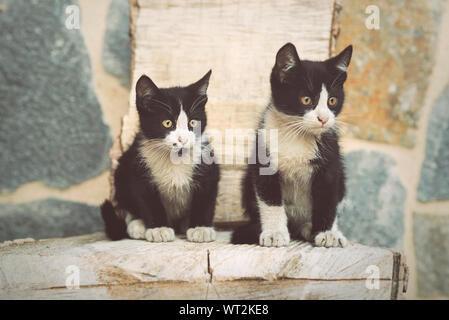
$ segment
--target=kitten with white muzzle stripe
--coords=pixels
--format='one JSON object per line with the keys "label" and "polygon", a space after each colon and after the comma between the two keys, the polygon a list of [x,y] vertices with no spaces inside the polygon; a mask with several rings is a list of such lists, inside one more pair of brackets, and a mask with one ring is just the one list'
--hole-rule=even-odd
{"label": "kitten with white muzzle stripe", "polygon": [[203,133],[207,123],[205,108],[207,100],[207,89],[211,72],[210,70],[202,79],[186,87],[178,87],[159,89],[148,76],[141,76],[136,85],[136,102],[140,123],[140,129],[132,145],[121,157],[114,176],[115,190],[115,206],[109,201],[105,201],[101,209],[107,235],[114,240],[129,237],[135,239],[144,239],[155,242],[174,241],[175,233],[186,234],[188,241],[207,242],[215,240],[215,232],[212,226],[219,179],[219,168],[212,160],[210,164],[202,162],[202,155],[206,152],[210,156],[211,151],[208,139]]}
{"label": "kitten with white muzzle stripe", "polygon": [[[261,119],[258,129],[277,130],[278,134],[277,149],[272,146],[273,142],[258,138],[256,144],[256,163],[248,165],[247,171],[242,183],[242,204],[251,222],[233,232],[232,243],[258,243],[263,246],[286,246],[291,238],[309,241],[318,246],[333,247],[338,246],[345,247],[347,240],[338,229],[336,215],[337,204],[341,201],[345,193],[345,184],[344,169],[339,149],[337,128],[338,122],[337,118],[343,108],[344,96],[343,85],[347,77],[347,71],[352,53],[352,46],[348,46],[337,56],[321,62],[300,60],[294,45],[289,43],[278,51],[270,79],[271,83],[272,98]],[[266,149],[269,156],[269,164],[259,160],[259,148]],[[278,168],[274,174],[267,175],[261,174],[261,168]]]}

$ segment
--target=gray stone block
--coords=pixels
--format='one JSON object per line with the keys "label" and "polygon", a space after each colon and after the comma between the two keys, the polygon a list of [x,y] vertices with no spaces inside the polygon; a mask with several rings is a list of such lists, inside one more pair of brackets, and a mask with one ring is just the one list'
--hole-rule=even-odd
{"label": "gray stone block", "polygon": [[406,197],[406,191],[400,182],[395,170],[395,161],[389,156],[380,152],[366,151],[354,151],[345,155],[346,179],[347,194],[338,207],[338,217],[339,227],[348,239],[368,245],[398,248],[402,247],[402,239],[404,231],[404,205]]}
{"label": "gray stone block", "polygon": [[65,237],[96,232],[104,230],[99,207],[87,205],[87,204],[61,200],[49,198],[49,199],[17,204],[0,204],[0,241],[32,237],[30,238],[38,239],[58,237]]}
{"label": "gray stone block", "polygon": [[426,156],[422,166],[421,175],[417,195],[418,201],[427,202],[438,200],[449,200],[449,111],[449,86],[439,98],[431,110],[429,118],[426,141]]}
{"label": "gray stone block", "polygon": [[51,187],[64,188],[80,183],[105,171],[109,166],[108,151],[112,144],[108,126],[104,123],[100,106],[93,88],[91,65],[80,29],[68,29],[65,24],[69,16],[66,12],[67,5],[77,5],[78,1],[60,0],[37,1],[19,0],[3,0],[0,15],[0,151],[0,192],[10,191],[29,181],[41,181]]}
{"label": "gray stone block", "polygon": [[449,216],[443,216],[420,214],[414,213],[413,234],[417,269],[418,291],[418,296],[427,297],[449,295]]}
{"label": "gray stone block", "polygon": [[103,66],[107,72],[117,77],[122,85],[129,88],[130,86],[130,74],[131,52],[131,38],[129,33],[130,27],[130,9],[128,0],[112,0],[108,13],[106,31],[104,39],[103,58]]}

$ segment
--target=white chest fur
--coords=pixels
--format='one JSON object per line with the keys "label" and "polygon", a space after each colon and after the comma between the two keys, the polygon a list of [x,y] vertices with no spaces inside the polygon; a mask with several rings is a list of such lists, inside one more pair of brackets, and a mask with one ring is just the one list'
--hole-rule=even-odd
{"label": "white chest fur", "polygon": [[307,239],[309,239],[312,226],[311,216],[312,212],[311,180],[313,173],[313,167],[309,161],[317,157],[317,145],[315,136],[305,135],[292,135],[289,127],[285,125],[291,117],[274,110],[270,110],[266,113],[265,122],[265,127],[267,130],[274,129],[278,129],[278,152],[270,154],[271,160],[276,162],[281,181],[282,198],[284,207],[289,220],[296,227],[289,231],[295,234],[295,231]]}
{"label": "white chest fur", "polygon": [[160,151],[152,149],[149,142],[140,145],[139,151],[143,158],[146,166],[150,168],[153,179],[157,186],[160,193],[162,202],[167,214],[169,222],[179,217],[184,213],[186,208],[190,205],[192,190],[192,179],[195,166],[194,162],[186,163],[175,163],[171,161],[169,153],[164,155]]}

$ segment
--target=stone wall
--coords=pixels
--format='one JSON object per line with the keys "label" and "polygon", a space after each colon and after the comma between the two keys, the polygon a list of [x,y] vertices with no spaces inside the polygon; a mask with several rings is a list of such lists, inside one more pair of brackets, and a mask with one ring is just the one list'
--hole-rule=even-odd
{"label": "stone wall", "polygon": [[[131,52],[129,30],[129,6],[127,0],[63,0],[30,1],[26,0],[0,0],[0,7],[0,95],[0,215],[0,241],[25,237],[42,238],[77,235],[103,230],[98,204],[108,195],[109,150],[112,145],[112,138],[120,132],[121,119],[128,107]],[[77,16],[81,20],[78,29]]]}
{"label": "stone wall", "polygon": [[[400,248],[404,251],[410,268],[409,297],[449,298],[449,171],[449,62],[446,55],[449,50],[449,2],[440,0],[424,1],[414,0],[396,1],[344,0],[337,18],[340,29],[336,42],[336,52],[351,43],[355,46],[346,87],[347,97],[343,118],[348,124],[343,144],[348,172],[348,195],[340,205],[342,228],[348,237],[363,243]],[[369,28],[372,16],[371,5],[375,5],[379,13],[379,28]]]}
{"label": "stone wall", "polygon": [[[119,134],[122,116],[127,113],[129,104],[131,41],[129,35],[129,7],[126,0],[72,0],[58,1],[0,0],[0,97],[0,240],[29,237],[40,238],[76,235],[102,230],[98,205],[109,194],[108,175],[108,153],[113,138]],[[374,1],[345,0],[336,18],[341,27],[336,43],[337,52],[352,42],[354,50],[347,86],[347,99],[343,119],[348,123],[342,143],[347,171],[347,195],[339,207],[341,229],[350,239],[364,244],[397,248],[404,251],[410,268],[409,297],[449,297],[449,143],[449,119],[446,111],[449,107],[449,63],[446,57],[449,47],[449,1]],[[380,16],[379,30],[369,30],[365,24],[368,15],[364,10],[371,4],[378,5]],[[68,29],[66,7],[74,4],[80,9],[81,29]],[[180,79],[171,79],[175,84]]]}

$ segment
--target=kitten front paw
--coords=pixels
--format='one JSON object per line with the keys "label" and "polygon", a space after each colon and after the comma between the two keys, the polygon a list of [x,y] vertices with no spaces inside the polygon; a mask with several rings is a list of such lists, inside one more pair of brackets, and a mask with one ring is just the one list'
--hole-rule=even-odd
{"label": "kitten front paw", "polygon": [[216,237],[216,234],[214,229],[210,227],[197,227],[193,228],[189,228],[186,233],[187,239],[188,241],[195,242],[210,242],[215,241]]}
{"label": "kitten front paw", "polygon": [[347,245],[347,240],[340,231],[324,231],[316,235],[314,240],[315,246],[320,247],[346,247]]}
{"label": "kitten front paw", "polygon": [[269,247],[272,246],[277,247],[286,246],[289,244],[290,240],[290,236],[288,230],[266,230],[268,231],[263,231],[260,235],[259,239],[259,243],[261,246],[265,246]]}
{"label": "kitten front paw", "polygon": [[168,227],[161,227],[157,228],[151,228],[146,230],[145,235],[146,240],[152,242],[169,242],[174,240],[175,238],[175,234],[173,229]]}
{"label": "kitten front paw", "polygon": [[146,228],[144,222],[140,219],[135,219],[137,220],[132,220],[127,226],[127,232],[128,234],[131,239],[145,239],[145,234]]}

